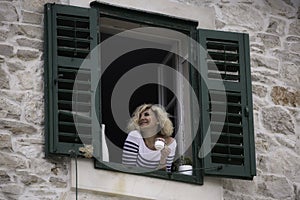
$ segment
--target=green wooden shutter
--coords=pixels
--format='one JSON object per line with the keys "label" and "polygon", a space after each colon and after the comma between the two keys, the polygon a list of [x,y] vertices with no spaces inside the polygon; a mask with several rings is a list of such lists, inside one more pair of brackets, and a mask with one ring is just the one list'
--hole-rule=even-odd
{"label": "green wooden shutter", "polygon": [[251,179],[256,173],[254,136],[253,125],[253,116],[250,67],[249,44],[249,38],[247,34],[206,30],[198,30],[199,41],[200,45],[200,63],[201,79],[200,83],[201,105],[202,147],[198,156],[203,159],[204,165],[206,175],[212,175]]}
{"label": "green wooden shutter", "polygon": [[[98,18],[96,9],[74,7],[72,6],[53,4],[45,4],[45,63],[44,67],[45,71],[45,132],[46,154],[69,154],[71,149],[78,152],[78,148],[86,144],[92,144],[92,105],[94,102],[91,91],[91,83],[92,75],[99,66],[80,68],[84,59],[91,59],[89,54],[93,48],[97,46],[97,30]],[[76,114],[72,108],[72,98],[75,79],[79,73],[82,80],[78,81],[74,90],[76,93]],[[75,118],[80,122],[75,127]],[[86,133],[78,135],[78,131]]]}

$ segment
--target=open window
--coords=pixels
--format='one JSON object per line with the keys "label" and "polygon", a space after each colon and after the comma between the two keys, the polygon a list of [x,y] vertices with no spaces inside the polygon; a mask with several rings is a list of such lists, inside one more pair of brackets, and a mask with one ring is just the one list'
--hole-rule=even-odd
{"label": "open window", "polygon": [[[111,16],[100,15],[100,41],[111,40],[122,40],[123,46],[129,46],[133,43],[138,43],[142,48],[127,52],[113,61],[110,65],[105,68],[101,78],[101,111],[102,123],[106,125],[106,130],[105,130],[111,162],[121,162],[122,148],[128,133],[124,132],[126,125],[128,118],[121,119],[118,125],[114,118],[111,107],[117,105],[112,105],[112,95],[114,90],[117,90],[117,84],[120,79],[132,70],[137,67],[145,68],[145,70],[152,67],[151,74],[151,79],[147,80],[143,83],[136,83],[136,89],[132,94],[129,101],[129,105],[122,105],[128,107],[130,114],[132,114],[136,107],[145,103],[162,105],[170,115],[170,118],[175,128],[173,136],[184,126],[188,126],[188,123],[185,124],[181,122],[183,118],[182,115],[188,115],[182,111],[180,113],[180,106],[185,102],[187,108],[189,99],[183,99],[184,95],[181,87],[181,81],[179,77],[170,75],[170,71],[178,71],[185,73],[185,77],[189,77],[189,73],[188,66],[179,55],[174,53],[182,50],[181,38],[172,37],[163,33],[153,34],[139,27],[150,27],[146,23],[128,22],[128,20],[111,18]],[[136,79],[144,76],[146,74],[136,72]],[[116,35],[124,31],[128,31],[126,35]],[[119,95],[124,100],[124,104],[126,104],[125,96]],[[119,42],[109,41],[112,44],[119,44]],[[110,50],[118,47],[110,45]],[[106,51],[105,48],[100,50]],[[173,51],[167,51],[169,49]],[[122,103],[121,99],[119,103]]]}
{"label": "open window", "polygon": [[[164,106],[170,115],[175,128],[173,137],[177,140],[177,155],[172,174],[159,170],[144,175],[167,179],[202,184],[204,175],[212,175],[251,179],[255,174],[255,161],[249,53],[249,40],[246,34],[204,30],[197,30],[197,22],[172,17],[117,7],[93,1],[90,8],[83,8],[53,4],[45,4],[45,109],[46,151],[48,155],[77,153],[84,156],[82,147],[93,146],[94,155],[96,155],[95,168],[118,170],[121,166],[122,147],[127,136],[125,129],[131,113],[138,106],[144,103],[160,104]],[[183,175],[177,171],[184,157],[192,163],[193,167],[192,175]],[[138,86],[133,90],[116,90],[127,84],[122,84],[126,77]],[[126,111],[129,115],[123,115],[116,121],[114,111]],[[108,158],[103,161],[103,145],[107,145]],[[142,80],[133,73],[139,69],[137,75],[147,73]],[[82,67],[83,63],[90,60],[92,64]],[[190,43],[185,37],[190,38],[199,43]],[[93,54],[93,50],[100,46],[98,54]],[[100,124],[105,124],[105,131],[100,128]],[[195,93],[197,103],[192,97]],[[221,91],[218,85],[224,85]],[[82,79],[76,80],[79,74]],[[199,106],[199,110],[195,109],[195,105]]]}

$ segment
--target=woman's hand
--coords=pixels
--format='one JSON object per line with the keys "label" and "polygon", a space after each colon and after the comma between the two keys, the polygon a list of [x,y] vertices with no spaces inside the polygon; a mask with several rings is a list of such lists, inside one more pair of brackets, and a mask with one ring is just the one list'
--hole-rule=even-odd
{"label": "woman's hand", "polygon": [[169,154],[171,153],[171,149],[166,145],[165,146],[161,151],[161,158],[166,159]]}
{"label": "woman's hand", "polygon": [[166,165],[168,155],[171,153],[171,149],[166,145],[165,146],[161,151],[161,158],[159,164],[159,168],[164,168]]}

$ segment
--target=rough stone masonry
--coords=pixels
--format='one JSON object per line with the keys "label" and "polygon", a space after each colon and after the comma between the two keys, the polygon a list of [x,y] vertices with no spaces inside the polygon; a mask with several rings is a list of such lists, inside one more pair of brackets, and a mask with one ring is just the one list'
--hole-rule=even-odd
{"label": "rough stone masonry", "polygon": [[[180,4],[191,4],[195,6],[205,6],[214,8],[216,16],[216,27],[220,30],[246,32],[250,34],[251,52],[251,63],[255,124],[255,133],[258,175],[251,181],[246,181],[227,179],[223,179],[224,199],[235,200],[300,200],[300,54],[300,1],[296,0],[172,0]],[[48,200],[65,199],[70,191],[70,171],[69,166],[70,160],[66,158],[58,158],[51,160],[44,160],[44,135],[43,68],[43,5],[47,2],[68,3],[68,0],[55,1],[39,0],[0,0],[0,7],[0,200],[17,199],[39,199]]]}

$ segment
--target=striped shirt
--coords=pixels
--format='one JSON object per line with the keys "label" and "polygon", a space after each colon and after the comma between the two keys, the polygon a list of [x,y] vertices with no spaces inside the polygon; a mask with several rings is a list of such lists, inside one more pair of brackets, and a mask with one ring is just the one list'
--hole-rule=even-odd
{"label": "striped shirt", "polygon": [[[156,169],[159,165],[160,160],[161,156],[161,152],[157,150],[152,150],[148,148],[145,144],[140,132],[136,130],[129,133],[124,145],[123,149],[122,162],[124,165],[141,167],[151,169]],[[166,171],[170,172],[173,160],[174,160],[176,148],[177,144],[175,139],[173,142],[167,146],[171,149],[171,151],[166,160]]]}

